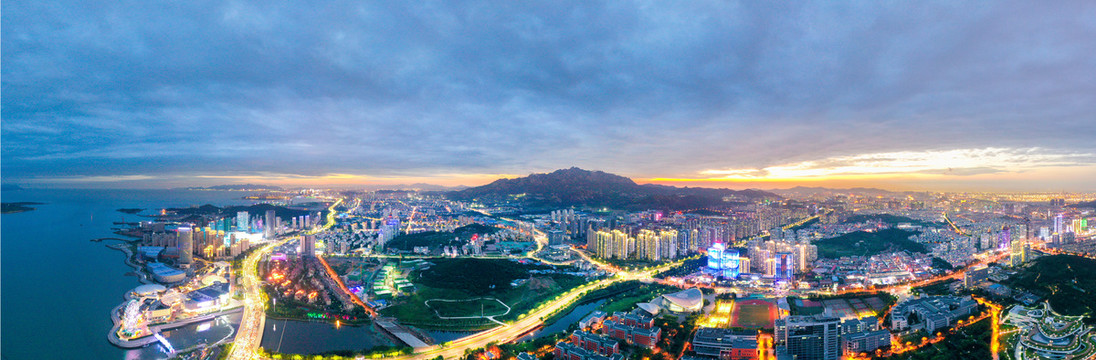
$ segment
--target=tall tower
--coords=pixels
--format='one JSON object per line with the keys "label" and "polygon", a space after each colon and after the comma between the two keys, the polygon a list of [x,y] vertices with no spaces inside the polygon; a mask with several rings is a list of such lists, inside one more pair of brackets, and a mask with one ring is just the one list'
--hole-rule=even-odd
{"label": "tall tower", "polygon": [[264,237],[267,239],[273,239],[275,235],[275,228],[276,224],[275,219],[276,215],[274,210],[270,209],[265,211],[264,226]]}
{"label": "tall tower", "polygon": [[301,250],[300,257],[313,257],[315,253],[314,247],[315,245],[315,239],[313,235],[302,235],[300,238],[301,246]]}
{"label": "tall tower", "polygon": [[190,227],[179,227],[177,231],[179,254],[179,264],[191,264],[193,261],[193,252],[194,248],[193,243],[193,229]]}
{"label": "tall tower", "polygon": [[249,215],[248,211],[238,211],[236,219],[236,225],[237,231],[246,232],[250,232]]}

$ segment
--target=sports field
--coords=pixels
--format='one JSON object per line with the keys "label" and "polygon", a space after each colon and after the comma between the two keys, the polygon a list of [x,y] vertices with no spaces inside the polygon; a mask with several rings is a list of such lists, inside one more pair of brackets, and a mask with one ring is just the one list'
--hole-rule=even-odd
{"label": "sports field", "polygon": [[763,300],[742,300],[735,302],[731,323],[731,327],[756,328],[772,328],[777,315],[776,305]]}

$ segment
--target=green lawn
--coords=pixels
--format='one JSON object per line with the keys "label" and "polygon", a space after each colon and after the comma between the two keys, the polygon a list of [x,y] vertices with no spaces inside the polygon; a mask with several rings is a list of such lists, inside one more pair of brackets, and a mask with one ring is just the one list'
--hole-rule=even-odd
{"label": "green lawn", "polygon": [[[531,274],[529,270],[546,269],[542,266],[519,264],[510,260],[494,259],[431,259],[436,265],[427,270],[414,273],[410,278],[418,290],[414,295],[398,299],[395,305],[381,311],[384,315],[397,317],[403,323],[423,328],[451,330],[476,330],[492,327],[496,324],[485,319],[445,320],[438,318],[433,309],[437,309],[445,316],[464,316],[480,314],[480,304],[487,315],[504,313],[506,308],[493,301],[479,301],[459,303],[430,302],[430,306],[425,305],[425,300],[436,299],[459,300],[486,297],[496,298],[512,308],[509,314],[496,317],[500,321],[512,320],[543,302],[584,283],[584,278],[569,275],[555,274]],[[518,286],[512,287],[511,282],[516,279],[528,279]]]}
{"label": "green lawn", "polygon": [[507,308],[498,301],[492,298],[484,299],[471,299],[457,302],[437,301],[428,301],[427,305],[439,315],[445,317],[489,316],[497,315],[501,315],[507,312]]}

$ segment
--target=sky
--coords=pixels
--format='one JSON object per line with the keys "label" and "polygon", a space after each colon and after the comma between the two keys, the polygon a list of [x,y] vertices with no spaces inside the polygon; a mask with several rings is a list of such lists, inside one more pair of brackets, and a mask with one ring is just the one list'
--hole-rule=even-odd
{"label": "sky", "polygon": [[539,2],[333,1],[316,4],[276,1],[59,1],[0,2],[0,113],[0,179],[29,187],[166,187],[245,183],[339,187],[407,183],[480,185],[495,179],[576,166],[629,176],[640,182],[738,188],[781,188],[795,186],[868,186],[906,190],[1096,191],[1096,2],[969,2],[553,1]]}

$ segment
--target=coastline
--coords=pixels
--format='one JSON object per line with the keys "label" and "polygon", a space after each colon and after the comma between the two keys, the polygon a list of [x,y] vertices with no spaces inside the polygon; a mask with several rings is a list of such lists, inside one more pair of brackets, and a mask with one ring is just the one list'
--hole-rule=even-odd
{"label": "coastline", "polygon": [[124,263],[132,268],[134,273],[138,278],[140,283],[145,284],[155,284],[156,282],[152,280],[149,275],[141,265],[136,263],[136,255],[130,247],[134,246],[134,242],[128,240],[116,238],[98,238],[90,241],[99,242],[106,240],[115,240],[123,243],[111,244],[104,245],[108,248],[121,251],[126,254],[126,257]]}

